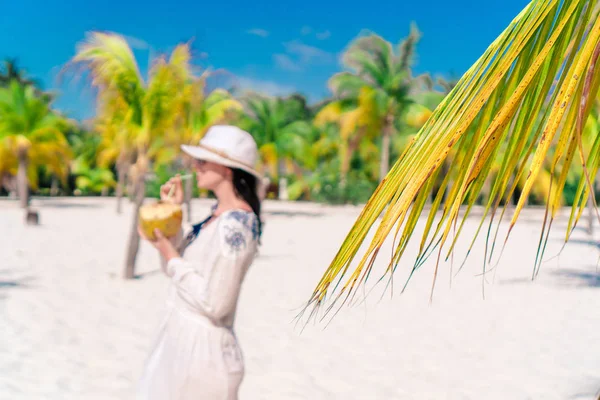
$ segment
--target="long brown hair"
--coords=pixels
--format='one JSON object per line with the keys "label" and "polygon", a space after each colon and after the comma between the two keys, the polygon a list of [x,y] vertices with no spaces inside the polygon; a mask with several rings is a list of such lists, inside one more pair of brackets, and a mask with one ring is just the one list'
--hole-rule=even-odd
{"label": "long brown hair", "polygon": [[252,209],[258,220],[258,233],[260,238],[262,232],[261,209],[261,203],[257,191],[258,180],[255,176],[241,169],[232,168],[233,176],[233,184],[237,195],[247,203]]}

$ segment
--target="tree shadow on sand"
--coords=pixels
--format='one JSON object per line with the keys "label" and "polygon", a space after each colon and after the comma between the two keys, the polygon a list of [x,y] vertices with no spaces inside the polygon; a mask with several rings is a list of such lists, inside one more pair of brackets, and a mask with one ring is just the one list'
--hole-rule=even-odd
{"label": "tree shadow on sand", "polygon": [[322,212],[298,211],[290,211],[274,210],[272,211],[265,211],[262,213],[266,216],[273,216],[296,217],[312,217],[316,218],[321,217],[325,214]]}
{"label": "tree shadow on sand", "polygon": [[152,270],[136,274],[134,277],[134,279],[141,279],[155,275],[156,275],[162,272],[161,269],[154,269],[156,270]]}
{"label": "tree shadow on sand", "polygon": [[5,290],[17,288],[32,288],[31,282],[35,281],[35,278],[31,277],[24,277],[24,278],[4,280],[0,280],[0,291]]}
{"label": "tree shadow on sand", "polygon": [[64,202],[53,200],[48,201],[44,200],[38,200],[38,208],[54,208],[58,209],[79,208],[92,208],[96,209],[98,208],[102,208],[102,204],[98,204],[91,202],[87,203],[79,202]]}
{"label": "tree shadow on sand", "polygon": [[587,272],[579,270],[568,269],[564,270],[565,269],[553,272],[553,274],[561,278],[561,283],[578,286],[597,288],[600,288],[600,271],[592,272]]}
{"label": "tree shadow on sand", "polygon": [[581,392],[573,395],[573,396],[568,399],[577,400],[582,400],[587,399],[600,400],[600,390],[591,389],[590,391]]}
{"label": "tree shadow on sand", "polygon": [[573,239],[569,240],[569,244],[570,243],[583,245],[595,247],[600,250],[600,242],[594,240],[576,239]]}

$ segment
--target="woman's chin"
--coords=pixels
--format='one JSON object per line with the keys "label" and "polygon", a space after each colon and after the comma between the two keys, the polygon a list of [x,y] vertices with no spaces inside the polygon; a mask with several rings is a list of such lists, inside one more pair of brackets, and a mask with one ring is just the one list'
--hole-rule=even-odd
{"label": "woman's chin", "polygon": [[197,180],[197,185],[198,189],[203,190],[211,190],[211,185],[209,185],[201,180]]}

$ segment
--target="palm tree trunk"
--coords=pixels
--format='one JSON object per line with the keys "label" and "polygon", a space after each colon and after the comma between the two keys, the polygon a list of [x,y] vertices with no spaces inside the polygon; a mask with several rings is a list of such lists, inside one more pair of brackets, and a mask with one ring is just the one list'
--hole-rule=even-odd
{"label": "palm tree trunk", "polygon": [[487,175],[489,176],[485,179],[481,193],[481,196],[482,204],[480,205],[484,205],[489,202],[493,184],[493,181],[494,177],[490,175]]}
{"label": "palm tree trunk", "polygon": [[[510,213],[513,207],[514,199],[514,192],[512,196],[504,196],[505,198],[505,206],[508,213]],[[508,188],[512,188],[512,187],[514,183],[515,176],[511,175],[508,181]]]}
{"label": "palm tree trunk", "polygon": [[135,165],[128,165],[126,169],[126,176],[124,186],[126,189],[126,194],[128,198],[130,203],[134,203],[135,199],[136,182],[137,170]]}
{"label": "palm tree trunk", "polygon": [[127,250],[124,274],[124,279],[133,279],[135,276],[135,264],[139,247],[140,238],[138,232],[138,218],[139,210],[143,203],[145,196],[145,179],[144,174],[140,174],[137,178],[135,190],[135,205],[132,218],[132,222]]}
{"label": "palm tree trunk", "polygon": [[10,198],[15,198],[17,197],[16,192],[16,181],[15,177],[7,174],[4,174],[2,178],[2,182],[1,182],[4,189],[4,190],[8,192]]}
{"label": "palm tree trunk", "polygon": [[350,157],[349,144],[345,141],[343,141],[340,146],[340,156],[341,160],[340,167],[340,186],[345,188],[347,181],[347,175],[350,168]]}
{"label": "palm tree trunk", "polygon": [[279,177],[278,184],[279,182],[278,191],[278,199],[282,201],[286,201],[289,199],[287,187],[287,179],[284,175],[288,173],[285,169],[284,161],[281,157],[278,161],[278,179]]}
{"label": "palm tree trunk", "polygon": [[118,178],[116,191],[117,205],[117,212],[119,215],[122,211],[122,200],[124,191],[124,187],[126,178],[126,167],[124,162],[118,162],[117,165],[117,172]]}
{"label": "palm tree trunk", "polygon": [[51,196],[57,196],[58,194],[58,178],[54,175],[52,175],[52,177],[50,193]]}
{"label": "palm tree trunk", "polygon": [[[191,223],[191,219],[192,211],[191,202],[193,191],[193,179],[187,179],[184,183],[184,202],[187,215],[186,216],[186,220]],[[184,169],[187,171],[192,171],[192,166],[190,158],[185,158],[183,162]]]}
{"label": "palm tree trunk", "polygon": [[288,188],[287,182],[287,178],[285,177],[280,177],[279,180],[279,200],[284,201],[290,200],[289,199]]}
{"label": "palm tree trunk", "polygon": [[259,185],[258,197],[261,202],[264,201],[267,196],[267,194],[271,181],[271,179],[267,176],[265,176],[262,180]]}
{"label": "palm tree trunk", "polygon": [[393,127],[393,115],[388,115],[385,120],[383,128],[382,147],[381,155],[380,174],[380,181],[382,181],[387,174],[389,170],[390,149],[391,139]]}
{"label": "palm tree trunk", "polygon": [[190,222],[192,213],[191,203],[193,188],[193,180],[188,178],[185,182],[184,193],[184,200],[186,207],[186,218],[188,222]]}
{"label": "palm tree trunk", "polygon": [[18,151],[18,162],[17,183],[17,187],[20,204],[21,208],[27,208],[29,204],[29,190],[28,185],[27,170],[28,164],[27,155],[26,151]]}

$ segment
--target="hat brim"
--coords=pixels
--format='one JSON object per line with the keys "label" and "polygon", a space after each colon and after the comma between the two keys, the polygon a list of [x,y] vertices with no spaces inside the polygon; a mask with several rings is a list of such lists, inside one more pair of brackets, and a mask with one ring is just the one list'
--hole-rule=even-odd
{"label": "hat brim", "polygon": [[244,164],[222,156],[203,147],[188,145],[181,145],[181,150],[193,158],[199,160],[210,162],[245,171],[249,173],[257,178],[257,184],[260,184],[263,178],[262,174],[250,167]]}

